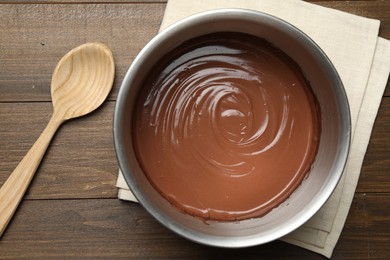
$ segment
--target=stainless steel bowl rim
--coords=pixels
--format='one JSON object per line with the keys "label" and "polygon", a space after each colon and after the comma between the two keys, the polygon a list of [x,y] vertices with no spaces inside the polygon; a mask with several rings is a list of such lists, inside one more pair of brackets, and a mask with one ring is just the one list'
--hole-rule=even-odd
{"label": "stainless steel bowl rim", "polygon": [[[153,38],[141,51],[134,60],[127,72],[124,78],[118,94],[114,115],[113,129],[115,149],[120,168],[128,185],[139,202],[153,217],[165,226],[176,233],[186,238],[199,243],[212,246],[231,248],[238,248],[252,246],[266,243],[282,237],[293,231],[299,227],[312,217],[323,205],[331,195],[341,177],[345,167],[349,150],[351,140],[351,120],[349,110],[348,100],[341,80],[331,61],[316,43],[309,37],[294,26],[274,16],[260,12],[241,9],[219,9],[196,14],[179,21],[165,29]],[[145,198],[136,182],[131,175],[132,170],[127,163],[123,138],[124,134],[121,125],[124,115],[123,109],[127,96],[132,91],[131,86],[131,82],[134,76],[134,73],[139,67],[140,62],[146,57],[150,51],[158,46],[164,39],[173,35],[187,27],[199,21],[218,19],[219,17],[237,19],[252,19],[261,22],[274,24],[283,28],[294,32],[307,44],[311,46],[318,54],[322,56],[324,62],[335,81],[337,85],[337,89],[340,99],[344,100],[343,115],[346,120],[343,144],[340,151],[337,169],[332,175],[332,179],[314,205],[313,205],[287,226],[282,227],[271,233],[266,234],[243,237],[238,239],[235,237],[225,237],[201,234],[194,232],[183,226],[177,225],[179,224],[160,212],[150,201]]]}

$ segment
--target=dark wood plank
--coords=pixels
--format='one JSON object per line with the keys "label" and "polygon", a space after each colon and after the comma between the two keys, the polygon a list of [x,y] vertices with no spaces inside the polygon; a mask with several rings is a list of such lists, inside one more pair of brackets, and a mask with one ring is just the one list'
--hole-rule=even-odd
{"label": "dark wood plank", "polygon": [[390,192],[390,131],[390,97],[383,97],[376,121],[373,130],[363,164],[359,182],[357,188],[357,192]]}
{"label": "dark wood plank", "polygon": [[[217,257],[232,259],[252,259],[287,258],[300,259],[304,257],[311,259],[325,259],[314,253],[279,241],[260,246],[243,249],[232,250],[215,248],[203,246],[190,242],[174,234],[155,221],[137,204],[119,201],[115,199],[99,200],[64,200],[24,201],[0,241],[1,258],[18,258],[89,257],[94,258],[98,257],[113,258],[120,257],[151,258],[210,259]],[[390,205],[390,195],[376,194],[356,195],[344,230],[334,253],[334,259],[389,259],[390,253],[387,248],[390,242],[390,219],[388,212]]]}
{"label": "dark wood plank", "polygon": [[116,66],[116,74],[114,88],[109,99],[114,100],[125,73],[134,58],[145,44],[157,33],[163,15],[165,4],[155,3],[157,4],[116,4],[112,5],[100,4],[61,4],[52,5],[48,4],[28,5],[0,5],[0,102],[17,101],[50,101],[50,87],[51,75],[59,59],[71,49],[85,42],[98,41],[107,44],[113,52]]}
{"label": "dark wood plank", "polygon": [[[11,5],[0,5],[0,45],[3,51],[0,52],[0,102],[9,101],[50,101],[50,95],[49,87],[52,72],[57,62],[67,51],[80,44],[90,41],[100,41],[105,43],[113,50],[117,68],[114,90],[108,99],[114,100],[126,70],[135,56],[148,41],[157,33],[163,14],[165,3],[159,3],[141,4],[134,3],[130,4],[71,4]],[[382,24],[381,36],[390,39],[390,9],[387,2],[381,1],[325,1],[316,3],[322,5],[381,20]],[[390,96],[390,87],[386,91],[386,96]]]}
{"label": "dark wood plank", "polygon": [[[93,113],[81,119],[77,119],[66,122],[59,130],[53,140],[47,152],[27,193],[27,198],[40,199],[53,198],[83,198],[116,197],[115,183],[118,171],[113,142],[112,125],[114,102],[106,102],[103,106]],[[7,122],[0,124],[0,185],[3,183],[27,152],[45,127],[51,114],[51,103],[44,102],[36,103],[0,103],[0,122]]]}
{"label": "dark wood plank", "polygon": [[355,196],[346,222],[337,245],[332,259],[390,259],[390,252],[389,248],[390,242],[390,194],[376,194],[355,194]]}
{"label": "dark wood plank", "polygon": [[384,96],[386,97],[390,97],[390,81],[388,81],[384,92]]}

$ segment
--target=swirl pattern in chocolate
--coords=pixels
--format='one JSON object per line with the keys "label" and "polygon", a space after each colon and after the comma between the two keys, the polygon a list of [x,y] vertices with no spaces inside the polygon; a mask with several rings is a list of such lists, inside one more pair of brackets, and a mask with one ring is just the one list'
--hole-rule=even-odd
{"label": "swirl pattern in chocolate", "polygon": [[249,35],[230,33],[223,33],[200,37],[187,42],[168,55],[154,68],[139,95],[134,117],[133,135],[137,157],[146,175],[155,188],[168,200],[180,210],[189,214],[206,219],[226,221],[240,220],[264,215],[288,198],[294,190],[298,187],[309,170],[317,152],[320,127],[315,97],[297,65],[285,54],[265,41]]}

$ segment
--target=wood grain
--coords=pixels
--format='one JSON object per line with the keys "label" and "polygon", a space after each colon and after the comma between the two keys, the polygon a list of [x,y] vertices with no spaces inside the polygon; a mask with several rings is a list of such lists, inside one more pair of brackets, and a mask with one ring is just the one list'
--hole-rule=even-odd
{"label": "wood grain", "polygon": [[[114,199],[102,200],[64,200],[24,201],[13,220],[12,229],[8,229],[0,244],[1,256],[5,258],[23,258],[86,257],[95,258],[100,257],[113,259],[121,257],[130,258],[154,258],[197,259],[215,259],[216,257],[226,259],[267,259],[271,258],[298,259],[306,258],[311,259],[325,259],[315,253],[278,241],[261,246],[232,250],[202,246],[191,242],[172,233],[156,221],[138,204],[125,202]],[[333,259],[389,259],[390,253],[385,248],[390,242],[390,224],[390,217],[385,212],[390,206],[390,196],[381,194],[356,195],[346,224],[345,229],[335,250]]]}
{"label": "wood grain", "polygon": [[117,68],[114,87],[109,97],[110,100],[115,100],[120,85],[126,71],[134,58],[146,43],[157,33],[162,17],[165,5],[157,3],[158,4],[119,4],[109,5],[105,4],[91,5],[87,4],[83,5],[49,5],[45,4],[31,5],[0,5],[0,96],[0,102],[21,101],[50,101],[50,82],[53,71],[60,58],[71,49],[86,42],[101,42],[107,45],[112,50]]}
{"label": "wood grain", "polygon": [[0,237],[1,237],[8,224],[22,199],[40,163],[51,140],[59,126],[63,122],[62,118],[53,115],[47,126],[37,140],[30,149],[0,188]]}
{"label": "wood grain", "polygon": [[[117,177],[118,169],[113,143],[112,128],[112,122],[114,102],[106,102],[100,109],[82,118],[69,121],[60,128],[51,143],[48,150],[26,195],[25,199],[54,199],[77,198],[111,198],[116,197],[115,181]],[[0,122],[7,122],[7,124],[0,124],[0,184],[3,183],[39,135],[49,120],[52,110],[52,104],[44,101],[34,103],[0,103]]]}
{"label": "wood grain", "polygon": [[371,136],[370,141],[364,161],[359,181],[357,188],[357,192],[363,192],[361,193],[372,192],[381,193],[390,192],[390,125],[390,98],[385,96],[382,100]]}
{"label": "wood grain", "polygon": [[[110,95],[109,100],[115,100],[121,82],[128,67],[136,55],[149,40],[157,33],[163,14],[165,3],[151,3],[147,4],[131,3],[129,4],[74,4],[0,5],[0,46],[1,50],[0,57],[0,87],[0,102],[9,101],[50,101],[50,94],[49,90],[51,75],[58,60],[70,49],[85,42],[98,41],[105,43],[112,49],[117,67],[114,89]],[[382,1],[326,1],[316,3],[330,7],[335,6],[342,10],[382,20],[381,36],[390,39],[390,14],[386,2]],[[387,87],[386,96],[390,96],[390,88]]]}

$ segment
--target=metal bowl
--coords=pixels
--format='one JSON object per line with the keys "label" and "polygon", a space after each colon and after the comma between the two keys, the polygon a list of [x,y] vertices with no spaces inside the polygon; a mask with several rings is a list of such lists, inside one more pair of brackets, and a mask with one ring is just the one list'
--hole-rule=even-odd
{"label": "metal bowl", "polygon": [[[180,21],[161,32],[146,45],[133,62],[124,79],[116,103],[114,119],[114,141],[120,168],[129,186],[140,203],[152,216],[168,228],[180,235],[198,243],[221,247],[236,248],[262,244],[279,238],[296,229],[312,217],[328,199],[339,181],[346,163],[350,143],[351,129],[349,106],[342,83],[336,70],[322,50],[305,34],[287,22],[263,13],[238,9],[222,9],[198,14]],[[225,31],[246,33],[265,39],[289,55],[301,68],[305,76],[310,83],[319,103],[322,127],[318,152],[311,170],[307,177],[287,201],[263,217],[235,222],[222,222],[210,221],[206,223],[199,219],[182,213],[174,207],[156,191],[145,176],[137,161],[133,147],[132,136],[132,117],[137,94],[150,70],[165,54],[187,40],[205,34]]]}

